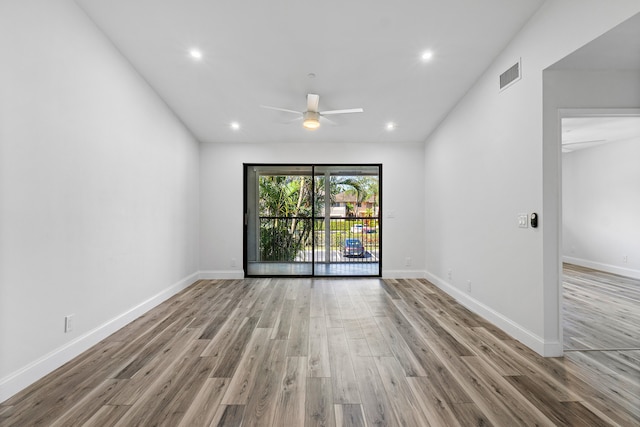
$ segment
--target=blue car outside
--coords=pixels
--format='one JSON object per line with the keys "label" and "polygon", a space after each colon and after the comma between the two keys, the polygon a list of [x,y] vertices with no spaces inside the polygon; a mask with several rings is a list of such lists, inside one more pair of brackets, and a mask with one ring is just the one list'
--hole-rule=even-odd
{"label": "blue car outside", "polygon": [[359,239],[351,238],[347,238],[344,244],[343,255],[346,257],[354,256],[355,257],[360,257],[364,256],[365,251],[362,243]]}

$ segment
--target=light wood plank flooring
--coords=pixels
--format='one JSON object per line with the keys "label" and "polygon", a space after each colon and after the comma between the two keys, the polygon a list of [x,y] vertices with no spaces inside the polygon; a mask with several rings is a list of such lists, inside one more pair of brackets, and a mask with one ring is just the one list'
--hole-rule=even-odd
{"label": "light wood plank flooring", "polygon": [[584,359],[581,351],[564,358],[542,358],[492,325],[468,311],[428,282],[421,280],[337,279],[249,279],[220,281],[200,281],[143,316],[35,384],[0,405],[1,426],[153,426],[378,426],[393,425],[416,426],[554,426],[640,425],[640,351],[621,352],[614,357],[604,354],[601,360]]}
{"label": "light wood plank flooring", "polygon": [[640,350],[640,280],[625,277],[570,264],[563,264],[563,290],[564,344],[565,350]]}

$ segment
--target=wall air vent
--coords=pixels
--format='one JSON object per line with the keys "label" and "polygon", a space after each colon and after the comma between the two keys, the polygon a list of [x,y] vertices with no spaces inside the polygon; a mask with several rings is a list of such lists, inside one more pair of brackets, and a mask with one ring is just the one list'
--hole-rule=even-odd
{"label": "wall air vent", "polygon": [[517,60],[519,61],[504,72],[499,76],[500,89],[501,91],[507,88],[512,85],[516,82],[521,79],[521,60]]}

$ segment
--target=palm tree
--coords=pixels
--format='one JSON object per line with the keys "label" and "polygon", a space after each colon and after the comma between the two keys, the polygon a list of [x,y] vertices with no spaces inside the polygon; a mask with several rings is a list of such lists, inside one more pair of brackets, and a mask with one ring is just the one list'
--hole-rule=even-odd
{"label": "palm tree", "polygon": [[349,188],[344,193],[351,194],[355,194],[357,204],[361,205],[364,201],[369,200],[372,196],[374,199],[374,212],[377,205],[379,190],[379,183],[377,178],[366,176],[362,176],[360,177],[345,177],[337,180],[337,185],[342,188],[347,187]]}
{"label": "palm tree", "polygon": [[260,191],[260,217],[265,219],[261,221],[260,244],[261,259],[267,261],[293,261],[306,244],[311,233],[311,220],[300,220],[300,218],[307,218],[311,216],[310,193],[310,177],[276,176],[261,176],[259,181]]}

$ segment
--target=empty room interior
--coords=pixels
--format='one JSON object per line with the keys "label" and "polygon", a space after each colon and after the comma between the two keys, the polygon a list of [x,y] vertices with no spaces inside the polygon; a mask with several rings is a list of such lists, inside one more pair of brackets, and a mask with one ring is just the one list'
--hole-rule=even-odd
{"label": "empty room interior", "polygon": [[0,0],[0,426],[52,425],[297,426],[640,425],[640,100],[640,3],[636,0],[339,1],[69,0]]}

